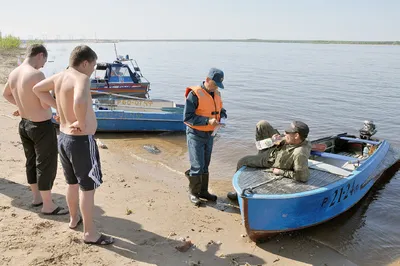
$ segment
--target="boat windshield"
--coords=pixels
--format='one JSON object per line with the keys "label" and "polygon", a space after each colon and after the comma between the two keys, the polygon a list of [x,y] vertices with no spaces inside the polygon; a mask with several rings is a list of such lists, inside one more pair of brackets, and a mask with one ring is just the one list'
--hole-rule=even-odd
{"label": "boat windshield", "polygon": [[111,68],[110,77],[117,76],[119,77],[124,76],[130,76],[130,74],[127,67],[123,66],[112,66]]}

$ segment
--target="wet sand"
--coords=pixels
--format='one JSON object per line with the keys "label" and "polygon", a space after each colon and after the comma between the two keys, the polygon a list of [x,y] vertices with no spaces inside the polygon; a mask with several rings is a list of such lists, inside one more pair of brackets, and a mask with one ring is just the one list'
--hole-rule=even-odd
{"label": "wet sand", "polygon": [[[278,236],[263,244],[256,244],[248,239],[237,207],[224,197],[231,188],[230,182],[225,180],[211,180],[211,188],[219,197],[218,203],[199,208],[190,205],[187,195],[187,181],[182,172],[182,168],[186,159],[186,151],[182,141],[182,136],[169,136],[160,138],[156,135],[143,138],[140,134],[130,135],[126,146],[126,138],[103,134],[97,135],[109,149],[100,149],[104,180],[103,184],[96,193],[95,222],[101,231],[116,238],[115,245],[108,247],[87,246],[82,240],[82,226],[75,231],[68,229],[68,216],[41,216],[39,208],[30,208],[31,196],[25,175],[25,160],[17,129],[20,119],[11,115],[16,108],[1,98],[0,105],[1,138],[0,143],[0,236],[2,240],[0,244],[0,265],[253,265],[355,265],[344,257],[331,249],[297,234],[289,234]],[[65,197],[66,186],[60,164],[53,191],[55,200],[61,206],[66,206]],[[146,144],[154,144],[165,152],[159,157],[151,155],[141,147]],[[180,252],[175,247],[182,244],[182,239],[189,239],[194,244],[187,252]],[[2,73],[9,73],[10,69],[2,66]]]}

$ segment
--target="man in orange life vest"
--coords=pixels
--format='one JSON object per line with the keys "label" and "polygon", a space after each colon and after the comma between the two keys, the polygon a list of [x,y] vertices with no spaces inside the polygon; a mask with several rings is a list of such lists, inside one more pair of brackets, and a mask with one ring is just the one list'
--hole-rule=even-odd
{"label": "man in orange life vest", "polygon": [[217,201],[217,196],[213,195],[208,192],[209,176],[208,168],[210,163],[213,144],[213,132],[219,124],[221,118],[227,118],[226,111],[223,107],[221,96],[218,88],[224,89],[222,82],[224,78],[224,74],[221,69],[211,68],[205,81],[198,86],[188,87],[185,94],[186,102],[184,112],[184,122],[187,126],[186,134],[191,168],[184,173],[189,180],[189,197],[191,202],[197,206],[201,204],[200,198],[210,201]]}

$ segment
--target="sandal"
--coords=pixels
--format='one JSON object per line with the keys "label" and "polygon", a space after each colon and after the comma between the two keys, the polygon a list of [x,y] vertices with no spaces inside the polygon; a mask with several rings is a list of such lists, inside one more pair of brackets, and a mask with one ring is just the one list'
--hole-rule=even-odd
{"label": "sandal", "polygon": [[112,237],[104,235],[105,234],[101,234],[98,240],[94,242],[90,241],[89,241],[84,240],[85,245],[86,244],[97,245],[108,245],[114,243],[114,239]]}
{"label": "sandal", "polygon": [[43,205],[43,202],[39,203],[32,203],[31,202],[30,207],[38,207]]}
{"label": "sandal", "polygon": [[69,213],[69,211],[61,207],[57,207],[53,212],[49,213],[41,212],[43,215],[65,215]]}

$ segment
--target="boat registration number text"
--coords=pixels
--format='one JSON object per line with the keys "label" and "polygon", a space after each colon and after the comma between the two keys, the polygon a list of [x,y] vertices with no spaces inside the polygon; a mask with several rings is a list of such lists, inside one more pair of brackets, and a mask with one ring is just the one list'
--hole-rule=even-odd
{"label": "boat registration number text", "polygon": [[328,207],[326,208],[332,207],[340,203],[341,202],[346,200],[351,197],[360,189],[359,184],[355,185],[355,181],[353,180],[352,184],[348,183],[341,187],[337,189],[332,193],[330,197],[325,197],[321,203],[321,207]]}
{"label": "boat registration number text", "polygon": [[153,105],[153,102],[151,101],[132,100],[119,100],[117,103],[117,104],[122,105],[139,106],[149,107]]}

